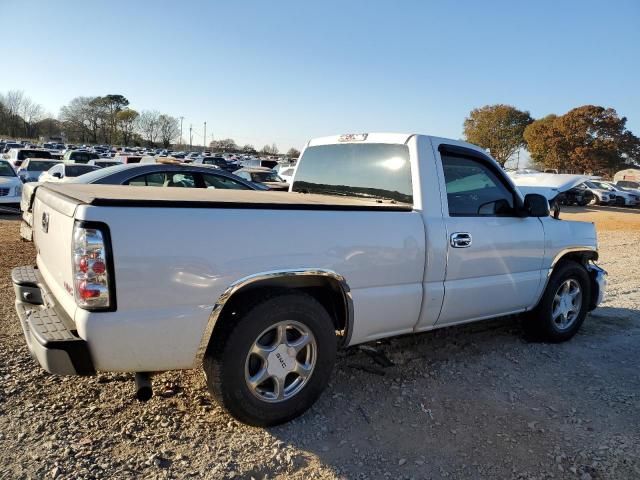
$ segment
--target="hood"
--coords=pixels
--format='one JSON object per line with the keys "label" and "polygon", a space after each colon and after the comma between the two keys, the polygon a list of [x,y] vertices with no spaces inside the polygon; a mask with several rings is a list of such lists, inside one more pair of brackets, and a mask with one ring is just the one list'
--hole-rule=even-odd
{"label": "hood", "polygon": [[22,184],[22,183],[18,177],[10,177],[0,176],[0,186],[10,186]]}
{"label": "hood", "polygon": [[523,194],[534,193],[540,194],[551,200],[559,194],[568,190],[587,181],[591,177],[584,175],[563,174],[541,173],[525,173],[509,172],[508,174],[514,183]]}

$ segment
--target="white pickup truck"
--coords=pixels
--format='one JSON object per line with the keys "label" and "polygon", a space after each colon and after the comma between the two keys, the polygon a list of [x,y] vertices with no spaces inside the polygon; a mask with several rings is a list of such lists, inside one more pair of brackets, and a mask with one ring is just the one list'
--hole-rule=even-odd
{"label": "white pickup truck", "polygon": [[98,371],[134,371],[140,399],[150,397],[150,372],[204,367],[210,392],[234,417],[252,425],[272,425],[292,419],[310,407],[327,385],[338,349],[382,338],[419,332],[526,311],[526,325],[551,343],[569,340],[603,297],[606,274],[592,262],[598,259],[595,225],[551,218],[546,197],[533,193],[523,196],[493,159],[478,147],[455,140],[410,134],[361,134],[318,138],[307,143],[294,174],[290,192],[177,189],[48,183],[37,190],[33,211],[37,266],[19,267],[11,272],[16,294],[16,307],[31,353],[47,371],[59,374],[91,375]]}

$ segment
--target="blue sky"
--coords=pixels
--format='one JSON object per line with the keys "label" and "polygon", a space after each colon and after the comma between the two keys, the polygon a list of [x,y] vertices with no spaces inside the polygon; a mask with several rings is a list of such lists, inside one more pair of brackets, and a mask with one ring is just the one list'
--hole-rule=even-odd
{"label": "blue sky", "polygon": [[539,117],[589,103],[612,107],[628,118],[628,127],[640,136],[640,1],[428,1],[145,1],[63,1],[0,0],[0,14],[4,28],[0,43],[4,61],[0,71],[0,92],[19,88],[54,114],[73,97],[117,93],[125,95],[136,110],[154,109],[184,118],[184,128],[194,125],[194,143],[202,143],[202,123],[207,120],[208,137],[233,137],[239,144],[252,143],[258,148],[275,141],[281,150],[303,146],[309,137],[348,132],[385,131],[415,132],[461,138],[463,119],[472,108],[493,103],[509,103]]}

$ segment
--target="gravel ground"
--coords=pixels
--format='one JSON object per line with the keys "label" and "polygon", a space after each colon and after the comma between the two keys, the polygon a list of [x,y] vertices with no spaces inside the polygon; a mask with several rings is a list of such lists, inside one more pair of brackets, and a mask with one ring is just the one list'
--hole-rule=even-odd
{"label": "gravel ground", "polygon": [[599,230],[602,266],[610,272],[607,301],[587,319],[580,333],[570,342],[559,345],[526,342],[517,319],[508,318],[382,342],[377,345],[395,365],[381,368],[362,350],[345,351],[338,360],[332,382],[320,401],[304,416],[284,426],[264,430],[245,426],[225,416],[207,394],[201,371],[166,373],[154,378],[156,396],[145,405],[133,400],[133,375],[103,374],[88,379],[49,376],[29,357],[13,306],[13,294],[8,273],[13,266],[33,263],[32,245],[19,242],[18,221],[0,217],[0,450],[0,478],[295,478],[408,478],[623,479],[640,478],[640,262],[640,211],[604,209],[568,209],[563,218],[595,220]]}

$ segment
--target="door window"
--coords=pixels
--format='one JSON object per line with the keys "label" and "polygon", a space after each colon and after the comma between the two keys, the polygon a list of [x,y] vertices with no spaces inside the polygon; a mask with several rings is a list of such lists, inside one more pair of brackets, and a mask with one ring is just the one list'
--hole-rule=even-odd
{"label": "door window", "polygon": [[221,176],[207,174],[203,174],[202,177],[206,188],[221,189],[230,189],[247,190],[250,188],[243,184],[229,178]]}
{"label": "door window", "polygon": [[195,188],[196,184],[194,175],[190,173],[170,172],[157,172],[151,174],[143,175],[129,180],[126,184],[133,186],[144,186],[167,187],[172,187]]}
{"label": "door window", "polygon": [[465,157],[454,156],[443,153],[441,157],[444,171],[449,212],[449,216],[514,216],[514,193],[509,189],[492,169],[480,161]]}

